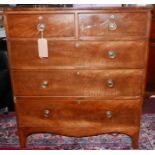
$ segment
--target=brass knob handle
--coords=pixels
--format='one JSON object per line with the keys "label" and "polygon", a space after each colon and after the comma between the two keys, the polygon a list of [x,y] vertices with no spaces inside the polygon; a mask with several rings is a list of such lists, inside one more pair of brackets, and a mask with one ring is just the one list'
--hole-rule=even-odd
{"label": "brass knob handle", "polygon": [[50,110],[46,109],[45,109],[43,113],[43,116],[47,118],[48,118],[50,114]]}
{"label": "brass knob handle", "polygon": [[110,88],[114,87],[114,83],[113,80],[109,79],[108,81],[107,79],[107,86]]}
{"label": "brass knob handle", "polygon": [[108,27],[109,30],[111,31],[115,31],[117,28],[117,24],[114,22],[109,22]]}
{"label": "brass knob handle", "polygon": [[116,58],[116,52],[111,50],[112,51],[108,51],[108,58],[112,59]]}
{"label": "brass knob handle", "polygon": [[111,111],[106,111],[106,117],[108,118],[112,118],[112,114],[113,115]]}
{"label": "brass knob handle", "polygon": [[45,27],[45,24],[41,23],[40,22],[37,26],[37,30],[41,32],[44,31]]}
{"label": "brass knob handle", "polygon": [[48,82],[49,81],[45,80],[41,83],[41,87],[43,88],[47,88],[48,86]]}

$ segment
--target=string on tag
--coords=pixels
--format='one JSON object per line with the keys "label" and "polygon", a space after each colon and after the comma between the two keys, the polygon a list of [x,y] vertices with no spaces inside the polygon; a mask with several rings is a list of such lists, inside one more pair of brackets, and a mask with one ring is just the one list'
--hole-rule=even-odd
{"label": "string on tag", "polygon": [[41,38],[44,38],[44,35],[42,30],[41,33]]}
{"label": "string on tag", "polygon": [[40,35],[41,35],[39,39],[38,40],[38,54],[40,58],[47,58],[48,56],[48,42],[46,38],[44,38],[44,33],[45,25],[43,24],[39,24],[38,29],[39,32],[40,30]]}

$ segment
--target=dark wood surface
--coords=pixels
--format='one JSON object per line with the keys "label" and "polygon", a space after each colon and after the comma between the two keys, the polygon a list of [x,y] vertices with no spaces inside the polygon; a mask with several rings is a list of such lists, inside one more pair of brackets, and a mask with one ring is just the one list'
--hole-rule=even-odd
{"label": "dark wood surface", "polygon": [[154,6],[152,12],[152,21],[151,26],[150,37],[149,52],[148,63],[147,72],[147,76],[146,91],[149,96],[151,95],[155,95],[155,5],[152,6]]}
{"label": "dark wood surface", "polygon": [[[16,108],[17,120],[21,148],[25,147],[26,143],[26,138],[29,134],[41,132],[49,132],[63,135],[80,137],[114,132],[124,133],[132,137],[132,144],[134,148],[138,148],[138,142],[140,123],[141,106],[143,99],[145,84],[148,53],[148,41],[151,15],[150,8],[140,7],[126,8],[120,8],[76,9],[72,8],[66,9],[59,8],[51,9],[40,8],[34,9],[6,9],[5,14],[5,23],[7,34],[7,42],[9,53],[9,60],[11,71],[11,77],[14,95],[14,100]],[[45,59],[39,59],[37,49],[37,40],[40,36],[36,28],[38,24],[38,15],[43,17],[42,23],[46,24],[44,33],[48,40],[49,53],[49,57]],[[107,53],[112,50],[116,54],[114,58],[110,58]],[[113,31],[108,27],[111,24],[116,27]],[[107,83],[110,79],[113,85]]]}

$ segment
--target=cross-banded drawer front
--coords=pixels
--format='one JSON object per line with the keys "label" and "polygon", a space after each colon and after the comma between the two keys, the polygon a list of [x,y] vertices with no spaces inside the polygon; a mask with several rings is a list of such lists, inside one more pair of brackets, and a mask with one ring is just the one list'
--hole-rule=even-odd
{"label": "cross-banded drawer front", "polygon": [[141,86],[143,78],[143,71],[139,70],[83,70],[61,70],[53,71],[15,71],[13,72],[14,80],[14,92],[16,96],[101,96],[105,97],[110,96],[108,97],[117,96],[140,96],[141,94]]}
{"label": "cross-banded drawer front", "polygon": [[144,62],[146,55],[146,41],[103,41],[105,42],[87,41],[49,41],[48,46],[49,51],[48,54],[48,58],[44,59],[39,58],[37,45],[37,41],[31,41],[25,40],[23,41],[11,41],[11,48],[12,50],[11,55],[11,59],[12,63],[11,67],[17,69],[60,69],[64,68],[69,69],[80,68],[103,69],[116,68],[116,69],[120,68],[124,69],[129,68],[143,68],[145,63]]}
{"label": "cross-banded drawer front", "polygon": [[7,15],[8,33],[9,37],[16,38],[36,38],[41,37],[41,32],[39,31],[44,31],[44,37],[74,37],[75,33],[74,18],[74,14],[20,14],[22,15],[16,14]]}
{"label": "cross-banded drawer front", "polygon": [[125,13],[107,13],[85,14],[81,14],[79,15],[80,35],[81,37],[85,36],[94,37],[92,36],[101,37],[109,37],[109,36],[113,37],[113,40],[116,37],[127,36],[125,37],[134,36],[145,36],[147,33],[147,22],[146,22],[148,17],[146,13],[127,13],[123,12]]}

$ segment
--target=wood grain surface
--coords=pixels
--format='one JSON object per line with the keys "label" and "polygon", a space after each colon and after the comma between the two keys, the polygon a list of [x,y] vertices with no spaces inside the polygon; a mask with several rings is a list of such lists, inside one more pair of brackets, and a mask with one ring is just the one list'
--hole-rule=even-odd
{"label": "wood grain surface", "polygon": [[[41,37],[41,35],[39,31],[37,29],[37,25],[40,24],[40,23],[45,25],[44,36],[45,37],[74,37],[75,34],[74,29],[74,14],[44,14],[32,15],[26,14],[20,15],[16,14],[18,15],[9,15],[7,16],[8,26],[8,33],[10,37],[17,38],[37,38]],[[41,20],[39,19],[40,15],[43,19]]]}
{"label": "wood grain surface", "polygon": [[[127,134],[132,138],[132,144],[133,148],[138,148],[138,142],[140,126],[141,104],[142,106],[145,85],[147,61],[148,55],[148,41],[150,29],[151,13],[151,7],[124,7],[120,8],[82,8],[84,9],[66,8],[9,8],[4,11],[5,18],[5,26],[7,34],[7,43],[12,85],[13,87],[14,99],[16,110],[20,147],[23,148],[26,146],[26,139],[28,135],[41,132],[48,132],[61,135],[81,137],[115,132]],[[41,37],[41,33],[37,29],[38,24],[45,24],[44,36],[48,41],[49,57],[44,59],[38,58],[37,39]],[[114,58],[110,58],[109,51],[114,53]],[[115,30],[109,30],[111,22]]]}
{"label": "wood grain surface", "polygon": [[[110,129],[110,128],[114,131],[120,128],[123,128],[128,126],[133,127],[138,127],[139,122],[140,108],[139,108],[141,104],[140,100],[117,100],[117,102],[114,100],[91,101],[82,101],[78,102],[78,100],[72,101],[63,101],[40,98],[26,98],[22,99],[17,99],[16,105],[16,109],[18,113],[19,117],[19,121],[20,127],[49,127],[58,129],[65,128],[69,129],[70,128],[82,128],[85,130],[90,128],[95,129],[97,134],[97,130],[101,131],[103,128]],[[106,115],[109,110],[113,114],[110,118]],[[49,114],[45,115],[45,110],[49,110]],[[74,131],[71,132],[74,134]]]}
{"label": "wood grain surface", "polygon": [[[134,36],[138,35],[142,36],[146,35],[147,25],[147,17],[148,17],[146,13],[106,13],[104,14],[80,14],[79,17],[80,32],[80,36],[101,36],[105,37],[107,36],[120,37],[124,35],[127,36]],[[117,26],[117,29],[112,31],[111,32],[108,28],[108,24],[111,22],[115,22]],[[115,19],[111,20],[110,17],[111,15],[115,16]]]}
{"label": "wood grain surface", "polygon": [[[87,68],[96,69],[112,69],[117,68],[115,69],[139,68],[143,68],[145,64],[144,60],[145,60],[147,49],[147,42],[143,41],[103,41],[105,42],[89,41],[48,41],[48,58],[43,59],[39,58],[37,40],[23,40],[17,41],[10,41],[10,45],[12,50],[11,55],[11,62],[12,60],[11,68],[16,69],[77,69],[75,68],[83,69]],[[114,58],[109,58],[109,52],[112,51],[116,54]]]}
{"label": "wood grain surface", "polygon": [[[14,80],[13,78],[14,86],[14,95],[17,96],[105,96],[110,98],[112,96],[140,96],[142,92],[143,76],[143,71],[141,70],[60,70],[58,71],[53,70],[49,71],[14,71],[13,74]],[[112,80],[113,82],[113,87],[109,87],[108,84],[108,80]],[[48,85],[46,88],[42,88],[44,81],[48,81]]]}

